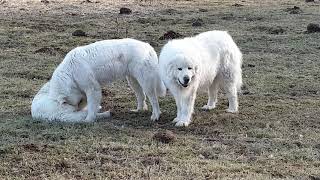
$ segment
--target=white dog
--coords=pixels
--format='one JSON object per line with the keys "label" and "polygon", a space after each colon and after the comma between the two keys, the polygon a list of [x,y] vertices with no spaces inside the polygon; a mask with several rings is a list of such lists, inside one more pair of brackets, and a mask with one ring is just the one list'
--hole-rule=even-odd
{"label": "white dog", "polygon": [[[54,120],[74,122],[91,122],[98,118],[103,118],[110,117],[110,112],[98,113],[102,96],[101,86],[122,78],[127,78],[130,85],[135,92],[138,104],[136,111],[143,110],[147,110],[147,105],[145,100],[147,95],[151,103],[153,109],[151,119],[158,120],[161,112],[159,108],[158,99],[159,95],[164,96],[166,89],[160,78],[158,70],[158,58],[156,53],[152,47],[148,44],[134,39],[122,39],[118,40],[106,40],[97,42],[89,45],[76,48],[72,50],[68,53],[63,61],[54,72],[50,81],[43,86],[33,100],[31,110],[33,118],[49,120],[50,121]],[[87,109],[83,108],[87,103]]]}
{"label": "white dog", "polygon": [[191,121],[191,117],[193,112],[196,95],[198,89],[207,90],[209,98],[207,104],[203,106],[203,109],[209,110],[215,108],[217,101],[217,94],[220,86],[222,85],[226,92],[229,103],[229,107],[226,111],[233,113],[238,111],[238,103],[237,92],[240,88],[242,84],[242,73],[241,69],[242,59],[242,54],[230,35],[226,32],[222,31],[210,31],[208,32],[202,33],[194,37],[177,40],[173,40],[169,42],[162,48],[159,59],[161,77],[167,87],[173,95],[175,99],[177,107],[177,116],[172,122],[176,122],[176,126],[188,126]]}

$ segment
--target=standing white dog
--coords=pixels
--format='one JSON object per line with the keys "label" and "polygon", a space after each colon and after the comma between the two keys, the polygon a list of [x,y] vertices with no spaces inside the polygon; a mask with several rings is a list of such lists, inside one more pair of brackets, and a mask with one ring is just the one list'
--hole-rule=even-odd
{"label": "standing white dog", "polygon": [[198,89],[208,90],[208,94],[209,98],[207,104],[203,106],[203,109],[209,110],[215,108],[217,101],[217,94],[220,86],[223,86],[227,95],[229,103],[229,107],[226,111],[233,113],[238,111],[238,103],[237,92],[240,88],[242,84],[242,72],[241,68],[242,60],[242,54],[230,35],[226,32],[222,31],[209,31],[193,37],[170,41],[162,48],[159,59],[161,77],[167,87],[171,92],[175,99],[177,107],[177,117],[172,121],[176,123],[176,126],[188,126],[191,121],[191,117],[193,112],[196,95]]}
{"label": "standing white dog", "polygon": [[[151,103],[153,109],[151,119],[158,120],[161,112],[159,108],[158,99],[159,95],[164,96],[166,89],[160,78],[158,70],[158,58],[156,53],[152,47],[148,44],[134,39],[121,39],[119,40],[106,40],[97,42],[89,45],[76,48],[69,52],[63,61],[54,72],[50,81],[43,86],[33,100],[31,108],[32,117],[37,119],[54,120],[74,122],[91,122],[98,118],[103,118],[110,117],[110,112],[98,113],[102,96],[101,86],[122,78],[127,78],[130,85],[135,92],[137,98],[138,104],[136,111],[143,110],[147,110],[147,105],[145,100],[147,95]],[[83,108],[87,103],[87,109]]]}

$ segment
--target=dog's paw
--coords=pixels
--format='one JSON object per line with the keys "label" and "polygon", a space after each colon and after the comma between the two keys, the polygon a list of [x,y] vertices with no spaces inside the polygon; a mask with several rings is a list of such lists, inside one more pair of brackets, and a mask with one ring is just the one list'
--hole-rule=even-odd
{"label": "dog's paw", "polygon": [[146,111],[148,110],[148,107],[146,103],[145,102],[141,110]]}
{"label": "dog's paw", "polygon": [[172,122],[175,123],[180,121],[181,120],[177,117],[175,118],[174,118]]}
{"label": "dog's paw", "polygon": [[110,118],[112,116],[112,112],[108,111],[106,111],[99,114],[104,118]]}
{"label": "dog's paw", "polygon": [[152,113],[151,120],[154,121],[158,121],[160,117],[160,113]]}
{"label": "dog's paw", "polygon": [[216,106],[214,105],[210,106],[208,105],[204,105],[201,109],[206,111],[214,109]]}
{"label": "dog's paw", "polygon": [[142,107],[139,107],[136,109],[131,110],[131,112],[135,112],[146,111],[148,110],[148,106],[146,104]]}
{"label": "dog's paw", "polygon": [[187,127],[190,123],[190,121],[179,121],[177,122],[176,122],[175,126],[180,127]]}
{"label": "dog's paw", "polygon": [[228,108],[227,110],[226,108],[226,112],[231,113],[237,113],[239,111],[236,109],[232,109]]}
{"label": "dog's paw", "polygon": [[97,119],[101,119],[110,118],[112,115],[112,111],[105,111],[101,113],[97,113]]}
{"label": "dog's paw", "polygon": [[93,118],[87,117],[83,122],[89,123],[90,122],[94,122],[95,120],[95,118]]}
{"label": "dog's paw", "polygon": [[141,111],[138,109],[134,109],[130,110],[130,111],[135,113]]}

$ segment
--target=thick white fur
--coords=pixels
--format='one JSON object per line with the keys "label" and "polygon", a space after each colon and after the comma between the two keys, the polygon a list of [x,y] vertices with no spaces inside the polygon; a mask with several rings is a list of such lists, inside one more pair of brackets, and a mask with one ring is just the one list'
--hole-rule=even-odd
{"label": "thick white fur", "polygon": [[[43,86],[34,98],[32,104],[31,109],[32,117],[37,119],[65,121],[72,122],[91,122],[99,118],[103,118],[110,117],[110,112],[98,113],[102,96],[101,87],[118,79],[127,78],[130,85],[135,92],[137,98],[138,104],[136,111],[143,110],[147,110],[146,99],[147,94],[153,108],[151,120],[159,120],[160,112],[158,101],[158,96],[164,96],[166,89],[160,78],[158,70],[158,58],[156,53],[152,47],[148,44],[134,39],[121,39],[119,40],[106,40],[97,42],[86,46],[78,47],[70,51],[54,72],[50,81]],[[87,103],[87,108],[83,108]]]}
{"label": "thick white fur", "polygon": [[178,40],[173,40],[169,42],[162,48],[159,59],[160,71],[161,77],[167,87],[173,95],[175,99],[177,107],[177,117],[172,121],[176,123],[176,126],[188,126],[191,121],[191,117],[194,109],[194,103],[198,89],[207,90],[209,98],[207,104],[202,107],[203,109],[208,110],[215,108],[217,101],[217,94],[221,85],[226,92],[229,103],[229,108],[226,110],[233,113],[238,111],[238,103],[237,92],[239,91],[242,84],[242,73],[241,69],[242,59],[242,54],[230,35],[224,31],[208,31],[200,34],[194,37],[186,38]]}

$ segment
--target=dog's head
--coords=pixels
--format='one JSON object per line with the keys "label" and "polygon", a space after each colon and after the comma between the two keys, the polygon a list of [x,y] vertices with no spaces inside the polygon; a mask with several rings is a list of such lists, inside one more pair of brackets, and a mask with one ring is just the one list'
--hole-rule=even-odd
{"label": "dog's head", "polygon": [[181,86],[185,88],[192,84],[194,79],[196,78],[198,71],[198,67],[192,60],[182,56],[176,56],[169,65],[168,70],[168,75],[171,76],[172,79],[177,82],[178,85]]}

